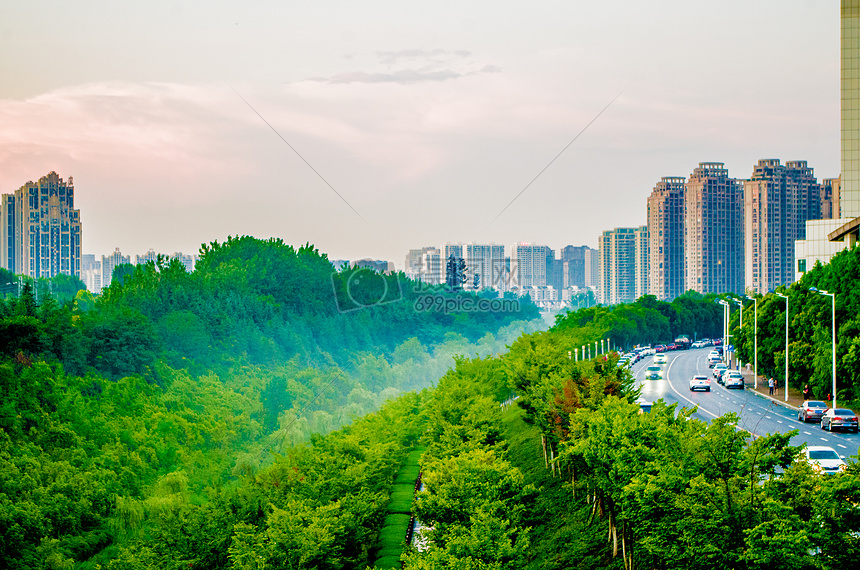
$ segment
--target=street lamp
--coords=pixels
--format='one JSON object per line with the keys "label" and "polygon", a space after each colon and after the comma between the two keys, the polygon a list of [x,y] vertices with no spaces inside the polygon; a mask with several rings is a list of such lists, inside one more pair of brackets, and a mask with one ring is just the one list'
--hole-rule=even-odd
{"label": "street lamp", "polygon": [[784,385],[785,399],[786,403],[788,399],[788,386],[789,364],[789,298],[787,295],[783,295],[779,293],[775,293],[776,295],[785,299],[786,305],[786,337],[785,346],[786,344],[785,353],[785,383]]}
{"label": "street lamp", "polygon": [[757,379],[758,375],[757,372],[757,301],[754,297],[746,296],[747,299],[754,301],[754,389],[757,389]]}
{"label": "street lamp", "polygon": [[603,355],[604,353],[604,339],[601,339],[600,342],[600,354]]}
{"label": "street lamp", "polygon": [[836,409],[836,338],[835,315],[835,293],[829,293],[828,291],[822,290],[813,287],[809,290],[817,293],[831,297],[832,303],[832,385],[833,409]]}
{"label": "street lamp", "polygon": [[715,301],[723,307],[723,355],[726,362],[728,364],[728,318],[729,303],[723,299],[719,299]]}

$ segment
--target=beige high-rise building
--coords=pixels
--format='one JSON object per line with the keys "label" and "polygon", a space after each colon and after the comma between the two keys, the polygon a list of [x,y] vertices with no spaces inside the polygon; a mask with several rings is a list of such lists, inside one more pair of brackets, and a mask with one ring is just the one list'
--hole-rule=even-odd
{"label": "beige high-rise building", "polygon": [[821,187],[821,219],[836,219],[841,218],[841,209],[840,205],[841,189],[841,178],[830,178],[822,180]]}
{"label": "beige high-rise building", "polygon": [[744,181],[744,246],[745,282],[746,288],[761,293],[795,281],[795,241],[806,238],[806,220],[821,219],[821,189],[806,161],[789,161],[783,166],[778,159],[763,159],[755,166],[750,180]]}
{"label": "beige high-rise building", "polygon": [[649,237],[648,292],[663,301],[670,301],[685,292],[684,267],[684,201],[685,179],[681,177],[663,177],[656,185],[647,201],[647,222]]}
{"label": "beige high-rise building", "polygon": [[690,176],[685,186],[685,289],[706,293],[742,293],[744,289],[743,188],[737,180],[729,177],[723,162],[702,162]]}
{"label": "beige high-rise building", "polygon": [[0,265],[15,273],[27,275],[34,278],[50,278],[60,274],[80,276],[81,262],[81,232],[80,211],[74,208],[74,188],[72,176],[66,182],[54,171],[34,182],[28,182],[12,194],[4,195],[0,208],[0,227]]}

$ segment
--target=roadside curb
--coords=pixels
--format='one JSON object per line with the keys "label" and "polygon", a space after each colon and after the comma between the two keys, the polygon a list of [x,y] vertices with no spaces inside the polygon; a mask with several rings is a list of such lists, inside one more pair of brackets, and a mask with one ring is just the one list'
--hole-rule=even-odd
{"label": "roadside curb", "polygon": [[781,406],[797,411],[798,409],[797,407],[775,398],[761,393],[756,390],[748,390],[751,392],[762,398],[769,400]]}

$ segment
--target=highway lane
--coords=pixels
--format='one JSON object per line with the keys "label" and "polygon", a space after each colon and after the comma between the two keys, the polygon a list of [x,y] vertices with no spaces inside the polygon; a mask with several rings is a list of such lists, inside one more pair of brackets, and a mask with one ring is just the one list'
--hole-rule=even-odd
{"label": "highway lane", "polygon": [[[749,390],[728,389],[717,383],[707,362],[707,356],[711,348],[666,353],[668,362],[663,366],[664,374],[662,380],[644,380],[644,371],[646,366],[653,364],[653,357],[646,357],[633,367],[632,372],[642,390],[643,398],[652,402],[661,399],[668,404],[675,403],[689,409],[698,405],[698,410],[693,416],[707,422],[728,412],[733,412],[739,416],[738,426],[754,435],[763,435],[771,433],[785,433],[792,430],[798,430],[798,434],[792,438],[792,445],[825,445],[833,448],[841,455],[848,457],[857,455],[860,448],[860,434],[823,431],[818,423],[804,423],[797,420],[797,409],[778,404]],[[695,375],[707,375],[711,380],[711,392],[689,392],[689,380]]]}

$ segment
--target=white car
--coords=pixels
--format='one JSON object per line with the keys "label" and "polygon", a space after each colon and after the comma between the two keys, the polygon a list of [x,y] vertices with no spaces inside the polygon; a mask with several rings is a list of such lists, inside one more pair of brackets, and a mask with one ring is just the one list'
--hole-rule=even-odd
{"label": "white car", "polygon": [[804,449],[804,454],[806,459],[813,467],[816,472],[830,475],[845,471],[846,465],[843,459],[833,448],[824,446],[809,446]]}
{"label": "white car", "polygon": [[660,354],[655,354],[653,361],[656,364],[666,364],[667,362],[667,358],[666,354],[662,353],[658,353]]}
{"label": "white car", "polygon": [[702,341],[696,341],[692,343],[691,348],[702,348],[706,346],[706,344]]}
{"label": "white car", "polygon": [[662,379],[663,374],[662,367],[655,365],[651,365],[646,368],[645,375],[645,380],[650,380],[652,379],[657,380]]}
{"label": "white car", "polygon": [[702,376],[698,375],[693,377],[690,381],[690,391],[703,390],[709,392],[711,391],[710,386],[710,379],[706,376]]}
{"label": "white car", "polygon": [[722,384],[727,388],[737,388],[744,389],[745,385],[743,374],[737,370],[728,370],[722,374]]}

